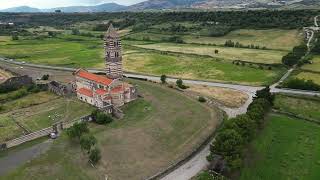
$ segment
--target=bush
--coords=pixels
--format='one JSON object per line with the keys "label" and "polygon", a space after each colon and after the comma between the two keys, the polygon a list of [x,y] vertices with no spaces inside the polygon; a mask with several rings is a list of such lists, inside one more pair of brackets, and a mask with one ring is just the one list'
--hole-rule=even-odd
{"label": "bush", "polygon": [[97,164],[101,158],[101,153],[100,149],[98,149],[97,147],[95,148],[94,149],[90,151],[89,158],[90,162],[93,164]]}
{"label": "bush", "polygon": [[12,35],[12,40],[14,41],[19,40],[19,36],[17,35]]}
{"label": "bush", "polygon": [[92,147],[97,143],[97,139],[91,134],[85,134],[81,136],[80,139],[80,145],[82,149],[86,150],[88,154],[89,154]]}
{"label": "bush", "polygon": [[86,122],[79,122],[81,123],[76,123],[71,127],[68,129],[67,130],[67,134],[71,139],[76,138],[80,139],[81,135],[85,133],[88,133],[89,131],[89,129]]}
{"label": "bush", "polygon": [[160,78],[161,81],[164,85],[166,82],[167,76],[166,75],[162,75]]}
{"label": "bush", "polygon": [[43,75],[41,79],[42,80],[48,80],[50,75],[48,74],[44,75]]}
{"label": "bush", "polygon": [[319,85],[315,83],[311,80],[307,80],[295,78],[296,79],[292,79],[285,83],[284,82],[284,87],[295,89],[307,90],[316,91],[320,91],[320,85]]}
{"label": "bush", "polygon": [[92,116],[94,120],[97,124],[107,124],[112,122],[114,120],[109,116],[105,114],[105,113],[98,110],[94,110],[91,115],[92,115]]}
{"label": "bush", "polygon": [[203,103],[207,101],[204,97],[200,96],[198,99],[198,101]]}

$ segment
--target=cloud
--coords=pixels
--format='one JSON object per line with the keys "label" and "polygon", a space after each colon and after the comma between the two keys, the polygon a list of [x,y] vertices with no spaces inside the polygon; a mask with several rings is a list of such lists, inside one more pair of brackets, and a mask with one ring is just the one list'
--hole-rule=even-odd
{"label": "cloud", "polygon": [[59,7],[79,5],[95,5],[104,3],[108,3],[115,2],[119,4],[125,5],[129,5],[140,2],[145,1],[143,0],[0,0],[0,9],[4,9],[12,7],[21,6],[29,6],[39,8],[50,8]]}

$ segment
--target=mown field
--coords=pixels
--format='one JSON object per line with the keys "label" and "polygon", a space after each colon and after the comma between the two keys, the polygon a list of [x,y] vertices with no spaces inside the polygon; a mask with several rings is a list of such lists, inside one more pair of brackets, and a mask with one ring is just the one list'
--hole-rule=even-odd
{"label": "mown field", "polygon": [[[9,101],[1,104],[2,108],[0,112],[0,142],[15,138],[23,135],[23,129],[18,126],[14,121],[19,123],[28,130],[32,132],[46,128],[51,126],[51,125],[60,121],[71,121],[82,116],[90,114],[93,108],[86,104],[74,99],[64,99],[57,96],[51,93],[47,92],[39,92],[41,93],[36,93],[25,96],[18,99]],[[3,96],[7,96],[7,94],[0,94],[0,99],[4,99]]]}
{"label": "mown field", "polygon": [[[204,45],[186,44],[162,43],[157,43],[153,44],[134,45],[138,47],[163,51],[176,52],[188,54],[193,54],[210,56],[216,58],[224,59],[232,61],[235,60],[239,60],[251,62],[255,63],[274,64],[280,64],[283,56],[288,53],[284,51],[274,50],[264,50],[244,48],[233,48],[229,47],[211,46]],[[214,50],[218,50],[219,52],[217,55]]]}
{"label": "mown field", "polygon": [[315,83],[319,85],[320,85],[320,73],[315,73],[303,71],[299,72],[299,73],[292,76],[290,77],[292,78],[296,78],[300,79],[311,80]]}
{"label": "mown field", "polygon": [[[289,51],[295,46],[299,44],[302,40],[302,36],[299,31],[295,30],[287,30],[275,29],[259,30],[245,29],[236,30],[232,31],[226,35],[221,37],[212,37],[197,35],[179,35],[186,43],[207,44],[224,45],[227,40],[231,40],[235,42],[238,42],[244,45],[250,45],[252,44],[271,49]],[[134,33],[127,36],[127,37],[138,40],[150,39],[152,41],[161,41],[165,38],[168,38],[172,35],[162,33],[142,32]]]}
{"label": "mown field", "polygon": [[306,64],[301,67],[302,70],[312,71],[315,72],[319,72],[320,74],[320,55],[315,55],[312,59],[312,64]]}
{"label": "mown field", "polygon": [[276,98],[274,103],[274,107],[279,110],[292,113],[301,116],[308,118],[311,118],[320,121],[320,110],[319,112],[320,106],[320,99],[315,97],[313,97],[293,96],[284,95],[278,94],[280,95],[276,95]]}
{"label": "mown field", "polygon": [[91,124],[90,127],[92,132],[98,139],[98,144],[102,152],[102,159],[96,168],[92,168],[87,162],[87,158],[85,154],[78,145],[70,142],[65,135],[59,138],[48,152],[44,154],[5,176],[0,177],[0,179],[78,179],[104,179],[108,177],[115,180],[121,180],[125,179],[138,180],[143,179],[156,173],[160,170],[167,167],[172,163],[185,155],[202,142],[208,135],[214,131],[219,121],[223,119],[217,109],[210,109],[195,100],[189,98],[172,89],[147,82],[131,81],[137,85],[144,98],[133,102],[127,105],[123,108],[125,115],[124,119],[120,121],[115,121],[106,126],[102,126]]}
{"label": "mown field", "polygon": [[252,144],[247,164],[242,170],[240,179],[245,180],[254,180],[258,179],[263,180],[275,179],[279,180],[296,179],[306,179],[313,180],[320,179],[320,174],[319,170],[320,166],[320,154],[318,153],[320,150],[320,126],[313,123],[280,115],[271,115],[268,119],[265,129],[259,134]]}

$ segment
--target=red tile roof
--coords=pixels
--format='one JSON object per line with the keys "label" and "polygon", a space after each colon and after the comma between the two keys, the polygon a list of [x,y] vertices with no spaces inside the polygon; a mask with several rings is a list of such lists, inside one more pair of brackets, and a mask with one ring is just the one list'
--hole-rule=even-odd
{"label": "red tile roof", "polygon": [[125,89],[121,86],[118,86],[116,87],[112,89],[111,88],[111,93],[117,93],[125,91],[123,90]]}
{"label": "red tile roof", "polygon": [[81,69],[77,71],[76,74],[78,76],[85,79],[96,82],[96,83],[105,85],[109,85],[111,84],[113,80],[106,77],[101,76],[90,73],[84,70]]}
{"label": "red tile roof", "polygon": [[107,93],[108,93],[108,92],[102,89],[97,89],[96,92],[98,95],[103,95]]}
{"label": "red tile roof", "polygon": [[89,97],[93,97],[93,93],[90,89],[84,88],[80,88],[82,89],[77,90],[77,92],[84,95]]}

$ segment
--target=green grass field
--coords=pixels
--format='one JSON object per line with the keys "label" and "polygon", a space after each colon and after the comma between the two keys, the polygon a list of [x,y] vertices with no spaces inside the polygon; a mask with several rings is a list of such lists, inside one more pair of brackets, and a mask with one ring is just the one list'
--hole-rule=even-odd
{"label": "green grass field", "polygon": [[221,114],[215,109],[207,108],[204,105],[181,94],[177,91],[169,88],[148,82],[131,81],[137,85],[144,98],[133,102],[124,107],[125,116],[123,120],[115,121],[106,126],[101,126],[93,124],[90,125],[92,133],[98,138],[98,144],[102,152],[102,159],[96,168],[92,168],[87,162],[87,158],[78,145],[71,143],[64,135],[57,140],[48,152],[26,164],[5,176],[1,177],[0,179],[65,179],[75,180],[84,179],[105,179],[107,175],[109,179],[120,180],[126,179],[135,180],[144,179],[167,167],[174,162],[188,153],[202,142],[208,135],[214,131],[219,121],[222,120]]}
{"label": "green grass field", "polygon": [[271,115],[268,120],[265,128],[252,143],[252,149],[249,155],[247,164],[241,172],[240,180],[266,180],[275,179],[279,180],[298,179],[302,179],[315,180],[320,179],[320,174],[319,170],[320,166],[320,126],[316,124],[301,120],[296,119],[292,119],[288,117],[279,115]]}
{"label": "green grass field", "polygon": [[306,64],[301,67],[302,70],[307,70],[311,71],[318,72],[320,73],[320,55],[316,55],[312,58],[312,62],[314,63],[310,64]]}
{"label": "green grass field", "polygon": [[[209,44],[224,45],[227,40],[231,40],[235,42],[238,42],[244,45],[248,45],[252,44],[257,45],[271,49],[289,51],[295,46],[300,44],[302,41],[302,36],[298,30],[285,30],[275,29],[261,30],[243,29],[232,31],[226,35],[221,37],[211,37],[196,35],[179,35],[186,43]],[[144,32],[138,32],[140,33],[135,33],[128,36],[130,38],[138,40],[149,39],[152,41],[161,41],[170,37],[171,35],[167,34]]]}
{"label": "green grass field", "polygon": [[77,118],[87,115],[91,113],[94,108],[77,100],[73,99],[67,99],[61,98],[51,93],[45,92],[39,92],[41,93],[31,94],[26,96],[15,100],[6,102],[2,104],[4,110],[0,112],[0,142],[1,142],[21,136],[23,134],[23,130],[13,121],[13,119],[18,122],[26,128],[31,131],[35,131],[40,130],[44,128],[50,127],[51,125],[60,121],[71,121]]}
{"label": "green grass field", "polygon": [[315,98],[295,96],[290,96],[284,95],[278,94],[280,95],[276,95],[276,98],[274,104],[275,108],[284,111],[292,113],[305,117],[314,119],[318,119],[320,122],[320,110],[319,112],[320,106],[320,100],[319,98]]}
{"label": "green grass field", "polygon": [[138,52],[140,51],[128,54],[124,56],[124,68],[126,71],[143,73],[147,74],[160,75],[164,74],[175,77],[189,79],[201,79],[215,81],[219,81],[235,83],[256,85],[267,84],[271,84],[274,80],[279,78],[285,69],[283,68],[275,68],[272,70],[262,70],[257,67],[241,66],[242,65],[237,66],[227,61],[220,61],[207,57],[197,57],[185,55],[165,54],[161,54],[157,52]]}
{"label": "green grass field", "polygon": [[[283,56],[288,53],[284,51],[272,50],[262,50],[243,48],[235,48],[215,46],[198,45],[192,44],[184,44],[162,43],[157,43],[155,44],[151,44],[135,45],[138,47],[163,51],[176,52],[188,54],[192,54],[205,55],[217,58],[229,60],[231,61],[236,60],[240,60],[257,63],[274,64],[280,64]],[[219,50],[219,54],[215,54],[215,50]]]}
{"label": "green grass field", "polygon": [[[272,83],[284,73],[284,68],[275,68],[272,70],[261,70],[258,68],[253,68],[233,65],[229,60],[220,60],[218,61],[213,58],[206,57],[190,56],[187,54],[166,54],[136,47],[132,45],[145,45],[151,43],[140,41],[124,41],[124,69],[131,72],[158,75],[166,74],[174,77],[194,79],[199,79],[255,85],[263,85]],[[89,68],[87,67],[104,68],[102,39],[92,38],[69,35],[61,35],[56,38],[49,38],[42,40],[32,40],[24,39],[17,41],[12,41],[8,38],[2,37],[3,41],[0,44],[0,54],[9,57],[15,58],[19,60],[34,63],[63,66]],[[255,51],[257,50],[228,48],[236,54],[239,50],[248,51]],[[169,44],[171,47],[175,44]],[[194,45],[190,45],[192,48]],[[258,56],[263,56],[258,54]]]}

